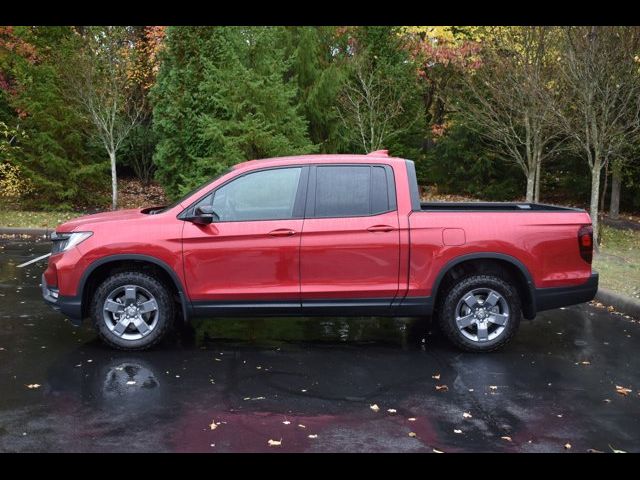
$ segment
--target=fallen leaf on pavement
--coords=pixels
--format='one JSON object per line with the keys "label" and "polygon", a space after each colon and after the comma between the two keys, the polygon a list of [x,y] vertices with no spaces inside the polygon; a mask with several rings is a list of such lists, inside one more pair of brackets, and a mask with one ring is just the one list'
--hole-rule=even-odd
{"label": "fallen leaf on pavement", "polygon": [[306,426],[302,424],[298,424],[298,427],[305,429],[306,429]]}
{"label": "fallen leaf on pavement", "polygon": [[616,384],[616,392],[622,395],[627,396],[630,392],[631,394],[632,390],[628,388],[621,386],[617,386]]}
{"label": "fallen leaf on pavement", "polygon": [[281,438],[278,442],[278,440],[269,439],[268,441],[268,445],[271,446],[281,446],[282,440]]}
{"label": "fallen leaf on pavement", "polygon": [[374,405],[370,405],[370,409],[374,411],[375,412],[379,411],[379,408],[377,404],[372,404]]}
{"label": "fallen leaf on pavement", "polygon": [[37,384],[29,384],[25,386],[29,389],[36,389],[40,387],[42,385],[35,383]]}
{"label": "fallen leaf on pavement", "polygon": [[408,435],[409,437],[413,438],[417,437],[417,434],[414,432],[409,432]]}
{"label": "fallen leaf on pavement", "polygon": [[513,439],[509,436],[501,436],[501,439],[511,442],[512,440]]}
{"label": "fallen leaf on pavement", "polygon": [[564,448],[568,450],[572,448],[572,445],[570,443],[566,443],[564,446]]}
{"label": "fallen leaf on pavement", "polygon": [[315,439],[319,436],[316,434],[311,434],[307,436],[309,437],[307,438],[314,439]]}
{"label": "fallen leaf on pavement", "polygon": [[209,426],[211,431],[212,430],[215,430],[218,426],[215,421],[216,420],[212,420],[212,422]]}
{"label": "fallen leaf on pavement", "polygon": [[472,417],[471,413],[467,412],[463,412],[463,418],[472,418]]}
{"label": "fallen leaf on pavement", "polygon": [[435,387],[436,391],[441,391],[445,392],[448,391],[448,386],[446,385],[436,385]]}
{"label": "fallen leaf on pavement", "polygon": [[439,380],[440,378],[440,373],[435,373],[437,374],[432,375],[432,379],[434,379]]}
{"label": "fallen leaf on pavement", "polygon": [[291,423],[290,421],[286,420],[282,422],[283,424],[288,425]]}
{"label": "fallen leaf on pavement", "polygon": [[395,413],[398,411],[395,409],[388,409],[387,412],[390,413]]}

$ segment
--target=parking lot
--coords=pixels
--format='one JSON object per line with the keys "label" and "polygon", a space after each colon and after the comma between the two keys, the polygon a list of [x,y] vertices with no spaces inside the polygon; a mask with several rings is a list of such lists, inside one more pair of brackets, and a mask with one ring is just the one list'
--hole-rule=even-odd
{"label": "parking lot", "polygon": [[39,285],[42,263],[19,269],[15,266],[48,250],[49,243],[24,239],[0,241],[0,452],[60,451],[315,452],[411,452],[508,451],[533,452],[640,451],[640,330],[636,320],[590,304],[546,312],[532,322],[524,321],[514,341],[505,350],[490,354],[470,354],[457,351],[423,320],[403,318],[295,318],[207,319],[177,331],[175,337],[152,351],[132,353],[114,351],[100,344],[89,325],[77,328],[42,303]]}

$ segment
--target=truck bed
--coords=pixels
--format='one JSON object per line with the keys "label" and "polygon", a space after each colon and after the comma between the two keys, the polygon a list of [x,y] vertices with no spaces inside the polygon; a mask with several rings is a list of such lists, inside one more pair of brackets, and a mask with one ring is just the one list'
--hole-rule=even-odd
{"label": "truck bed", "polygon": [[489,211],[502,212],[525,211],[536,211],[534,212],[549,211],[558,212],[562,211],[573,212],[583,210],[572,208],[552,205],[533,203],[519,203],[497,202],[420,202],[420,211]]}

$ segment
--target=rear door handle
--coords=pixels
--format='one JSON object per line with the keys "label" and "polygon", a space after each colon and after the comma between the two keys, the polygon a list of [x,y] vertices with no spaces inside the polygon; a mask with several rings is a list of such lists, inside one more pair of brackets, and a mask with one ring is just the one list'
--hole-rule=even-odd
{"label": "rear door handle", "polygon": [[369,227],[367,230],[370,232],[390,232],[395,230],[395,228],[391,226],[387,225],[376,225]]}
{"label": "rear door handle", "polygon": [[297,233],[293,230],[289,229],[277,229],[270,232],[269,233],[270,236],[280,237],[284,237],[291,236],[295,235]]}

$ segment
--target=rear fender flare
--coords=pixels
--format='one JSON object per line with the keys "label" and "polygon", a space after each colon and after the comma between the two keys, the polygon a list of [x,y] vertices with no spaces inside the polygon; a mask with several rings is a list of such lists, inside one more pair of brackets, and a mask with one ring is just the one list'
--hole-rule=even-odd
{"label": "rear fender flare", "polygon": [[437,298],[441,282],[447,273],[456,266],[464,262],[475,260],[499,260],[507,262],[517,269],[522,275],[526,283],[525,287],[528,298],[523,299],[523,311],[525,318],[530,319],[535,317],[536,310],[535,291],[535,284],[529,271],[525,265],[519,260],[512,256],[500,253],[492,252],[478,252],[470,254],[464,255],[455,258],[446,263],[439,272],[434,282],[432,291],[433,305],[437,305]]}

